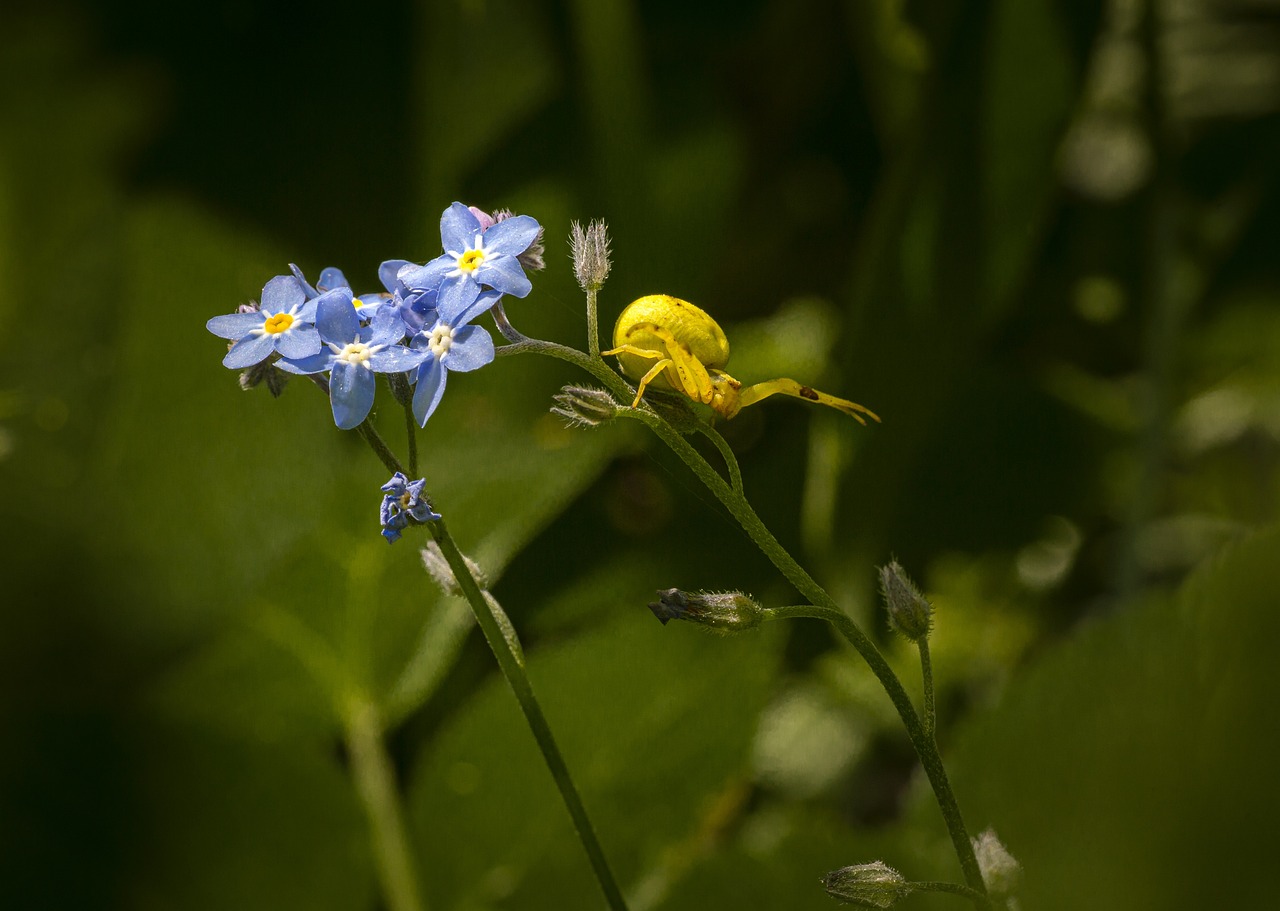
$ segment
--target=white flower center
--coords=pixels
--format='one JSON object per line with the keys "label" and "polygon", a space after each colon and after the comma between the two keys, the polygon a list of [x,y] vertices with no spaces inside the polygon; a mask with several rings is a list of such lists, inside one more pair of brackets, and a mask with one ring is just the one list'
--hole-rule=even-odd
{"label": "white flower center", "polygon": [[384,346],[369,345],[362,342],[351,342],[340,348],[331,345],[336,360],[343,363],[369,367],[368,362],[372,355],[378,352]]}
{"label": "white flower center", "polygon": [[444,324],[439,324],[432,330],[429,340],[429,347],[432,353],[438,361],[442,360],[449,351],[452,345],[456,330]]}

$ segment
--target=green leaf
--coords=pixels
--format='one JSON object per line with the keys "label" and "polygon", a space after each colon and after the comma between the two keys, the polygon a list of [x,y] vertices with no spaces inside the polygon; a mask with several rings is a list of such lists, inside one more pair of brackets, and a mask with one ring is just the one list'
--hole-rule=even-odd
{"label": "green leaf", "polygon": [[[1273,652],[1280,635],[1280,614],[1275,608],[1280,582],[1280,531],[1273,529],[1236,544],[1190,580],[1176,600],[1157,600],[1092,623],[1009,686],[1003,705],[973,722],[947,760],[971,833],[992,826],[1025,869],[1024,906],[1045,909],[1260,907],[1273,903],[1271,832],[1280,803],[1270,772],[1276,745],[1273,697],[1280,689],[1280,665]],[[937,811],[921,790],[908,843],[922,844],[920,833],[937,831]]]}

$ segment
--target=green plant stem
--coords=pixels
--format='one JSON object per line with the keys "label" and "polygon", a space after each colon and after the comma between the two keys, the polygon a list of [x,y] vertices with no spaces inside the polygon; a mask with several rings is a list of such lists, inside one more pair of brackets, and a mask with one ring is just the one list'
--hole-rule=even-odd
{"label": "green plant stem", "polygon": [[916,892],[927,892],[950,893],[964,896],[973,900],[981,899],[987,902],[987,896],[979,893],[967,886],[962,884],[943,881],[924,881],[922,882],[910,882],[909,887]]}
{"label": "green plant stem", "polygon": [[923,725],[926,735],[936,743],[936,721],[935,692],[928,639],[927,635],[917,641],[922,671],[924,712]]}
{"label": "green plant stem", "polygon": [[598,320],[598,304],[597,299],[598,289],[589,286],[586,291],[588,339],[588,352],[591,359],[599,361],[600,355]]}
{"label": "green plant stem", "polygon": [[967,882],[975,896],[975,907],[986,909],[990,907],[985,888],[969,836],[934,739],[926,733],[905,689],[882,655],[851,618],[834,606],[821,606],[809,604],[766,609],[768,619],[808,618],[824,620],[836,628],[864,658],[885,689],[901,718],[933,789]]}
{"label": "green plant stem", "polygon": [[[983,911],[990,908],[985,887],[961,813],[934,739],[927,734],[902,684],[874,643],[773,536],[742,493],[721,477],[677,430],[642,403],[642,407],[620,410],[619,415],[642,421],[670,447],[731,513],[758,548],[813,606],[775,609],[775,616],[802,616],[825,620],[835,626],[867,663],[880,682],[900,716],[933,789],[966,881],[975,894],[974,905]],[[600,359],[568,347],[539,340],[525,338],[497,350],[499,355],[538,353],[572,363],[591,373],[622,401],[627,401],[631,389]],[[787,611],[808,611],[804,613],[783,613]]]}
{"label": "green plant stem", "polygon": [[393,472],[404,472],[404,467],[382,438],[370,421],[367,419],[359,425],[355,429],[366,441],[386,467]]}
{"label": "green plant stem", "polygon": [[417,440],[416,436],[418,428],[412,409],[411,401],[405,401],[403,405],[407,438],[408,460],[408,476],[410,480],[416,479],[418,474],[418,461]]}
{"label": "green plant stem", "polygon": [[372,845],[378,876],[389,911],[424,911],[407,838],[392,764],[384,746],[382,725],[375,706],[369,701],[355,701],[349,709],[345,721],[345,741],[355,784],[370,824]]}
{"label": "green plant stem", "polygon": [[514,631],[496,601],[486,595],[472,575],[461,552],[449,533],[443,520],[428,522],[428,527],[453,573],[464,596],[472,608],[483,633],[522,710],[565,804],[608,905],[614,911],[626,911],[626,905],[565,762],[534,693]]}
{"label": "green plant stem", "polygon": [[735,455],[727,442],[719,432],[709,425],[704,424],[699,431],[712,442],[720,453],[726,465],[729,475],[731,488],[739,495],[744,495],[744,491],[740,468]]}

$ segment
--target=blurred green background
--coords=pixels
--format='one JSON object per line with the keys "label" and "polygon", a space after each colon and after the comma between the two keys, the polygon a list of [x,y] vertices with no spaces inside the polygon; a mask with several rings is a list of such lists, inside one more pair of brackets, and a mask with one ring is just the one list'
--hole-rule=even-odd
{"label": "blurred green background", "polygon": [[[914,653],[888,635],[877,608],[874,568],[896,555],[933,598],[942,748],[973,833],[992,825],[1025,868],[1024,909],[1262,907],[1273,903],[1280,631],[1280,188],[1280,4],[1274,0],[753,0],[731,3],[475,0],[333,7],[223,0],[186,9],[147,0],[18,2],[0,12],[0,321],[0,473],[4,623],[0,638],[0,906],[16,908],[371,909],[383,907],[341,724],[353,698],[383,716],[425,901],[431,909],[590,908],[603,904],[532,740],[464,604],[438,594],[417,563],[413,536],[388,549],[374,518],[384,469],[306,384],[242,394],[203,322],[251,298],[292,260],[310,275],[336,264],[367,291],[381,259],[436,256],[439,214],[452,200],[534,214],[547,229],[547,270],[508,312],[524,333],[584,346],[583,305],[566,256],[570,220],[608,219],[616,262],[601,302],[604,330],[634,296],[663,291],[699,303],[727,327],[740,380],[789,375],[877,409],[885,423],[865,430],[834,412],[773,400],[724,425],[758,512],[877,639],[915,690]],[[797,623],[727,640],[655,623],[645,606],[656,588],[743,589],[776,606],[796,597],[683,466],[632,425],[570,432],[546,411],[560,385],[584,379],[560,363],[513,357],[458,378],[422,437],[424,474],[455,534],[488,571],[529,652],[530,671],[633,909],[833,908],[817,880],[832,868],[881,858],[915,879],[960,879],[941,821],[887,700],[863,665],[820,624]],[[399,414],[384,402],[378,421],[401,447]],[[955,898],[911,897],[903,907],[959,907]]]}

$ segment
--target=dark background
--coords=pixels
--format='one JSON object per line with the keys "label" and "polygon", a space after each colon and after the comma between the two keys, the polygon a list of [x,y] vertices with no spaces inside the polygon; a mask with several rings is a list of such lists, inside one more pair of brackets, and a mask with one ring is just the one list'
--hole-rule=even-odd
{"label": "dark background", "polygon": [[[251,298],[291,261],[313,276],[330,264],[370,291],[381,259],[437,256],[439,213],[453,200],[533,214],[547,229],[547,270],[509,313],[524,333],[582,346],[584,308],[567,257],[570,220],[607,219],[615,265],[600,302],[604,331],[634,296],[663,291],[699,303],[727,327],[740,380],[788,375],[874,407],[885,423],[865,430],[825,410],[773,399],[723,426],[760,515],[917,684],[913,653],[883,627],[874,569],[896,555],[934,599],[942,747],[973,832],[992,825],[1025,867],[1024,908],[1259,907],[1270,901],[1268,833],[1273,830],[1280,439],[1280,5],[1270,0],[641,3],[430,2],[326,8],[234,0],[188,9],[148,2],[9,4],[0,16],[0,323],[0,504],[4,626],[0,638],[0,905],[17,908],[377,908],[381,900],[342,732],[351,704],[374,704],[385,719],[424,895],[432,908],[596,907],[595,885],[483,639],[418,570],[413,538],[387,549],[373,517],[383,470],[304,384],[242,395],[203,322]],[[883,858],[914,879],[960,878],[908,744],[866,668],[816,623],[723,640],[655,623],[644,606],[656,588],[746,589],[773,606],[796,598],[693,476],[635,426],[569,432],[544,412],[572,369],[520,356],[458,379],[420,439],[427,482],[460,541],[488,570],[529,651],[531,672],[634,908],[828,908],[817,879],[833,867]],[[395,446],[404,433],[388,398],[377,419]]]}

